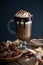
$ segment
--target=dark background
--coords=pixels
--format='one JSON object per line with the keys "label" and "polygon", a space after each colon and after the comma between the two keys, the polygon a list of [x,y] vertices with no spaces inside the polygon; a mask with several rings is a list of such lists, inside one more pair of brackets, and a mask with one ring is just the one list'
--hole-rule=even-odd
{"label": "dark background", "polygon": [[0,41],[12,40],[16,39],[16,36],[10,33],[7,28],[7,24],[9,20],[13,18],[13,17],[16,12],[17,11],[21,9],[24,9],[28,11],[33,14],[33,19],[32,30],[32,34],[31,38],[33,38],[37,36],[43,36],[43,0],[0,0]]}

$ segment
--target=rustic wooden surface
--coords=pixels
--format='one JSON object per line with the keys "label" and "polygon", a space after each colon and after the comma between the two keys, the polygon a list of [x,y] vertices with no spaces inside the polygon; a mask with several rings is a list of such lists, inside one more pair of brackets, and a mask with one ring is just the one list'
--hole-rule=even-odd
{"label": "rustic wooden surface", "polygon": [[[0,65],[35,65],[39,65],[39,62],[35,60],[37,59],[32,60],[34,59],[32,59],[30,62],[26,62],[25,59],[22,59],[22,56],[19,60],[7,63],[3,62],[0,62]],[[40,65],[42,65],[43,65],[43,64],[40,63]],[[34,63],[35,64],[33,64],[33,63]],[[37,64],[37,63],[38,63],[38,64]]]}
{"label": "rustic wooden surface", "polygon": [[[0,65],[38,65],[39,64],[39,62],[37,62],[36,60],[35,61],[32,60],[32,61],[29,62],[25,62],[23,59],[20,59],[18,61],[10,62],[9,63],[0,62]],[[33,63],[32,63],[33,62]],[[38,63],[38,64],[37,64]]]}
{"label": "rustic wooden surface", "polygon": [[[0,62],[0,65],[32,65],[34,64],[28,64],[30,63],[23,61],[25,60],[21,58],[20,60],[19,58],[19,60],[7,63],[3,62]],[[38,62],[37,60],[36,63],[34,62],[32,63],[35,63],[34,65],[43,65],[43,64]],[[34,46],[33,49],[35,48]],[[39,64],[37,64],[37,63],[38,63]]]}
{"label": "rustic wooden surface", "polygon": [[[36,63],[36,60],[33,62],[33,60],[31,61],[31,62],[26,62],[23,59],[19,59],[18,61],[10,62],[9,63],[5,63],[5,62],[0,62],[0,65],[33,65],[33,63]],[[32,61],[33,63],[31,63]],[[39,63],[38,63],[39,64]],[[35,64],[34,65],[35,65]]]}

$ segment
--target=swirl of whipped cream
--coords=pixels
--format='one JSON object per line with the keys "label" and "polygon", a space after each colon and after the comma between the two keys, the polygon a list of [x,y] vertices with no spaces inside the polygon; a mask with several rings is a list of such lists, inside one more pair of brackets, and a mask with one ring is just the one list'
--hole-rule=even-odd
{"label": "swirl of whipped cream", "polygon": [[24,10],[22,10],[18,11],[15,15],[17,17],[23,17],[21,18],[26,17],[33,17],[31,16],[33,15],[28,12]]}

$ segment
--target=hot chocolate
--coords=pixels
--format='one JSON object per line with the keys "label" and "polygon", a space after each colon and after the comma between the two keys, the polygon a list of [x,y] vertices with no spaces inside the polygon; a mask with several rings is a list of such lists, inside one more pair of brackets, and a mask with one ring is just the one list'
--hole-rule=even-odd
{"label": "hot chocolate", "polygon": [[24,10],[21,10],[17,12],[14,17],[16,25],[16,29],[17,37],[21,40],[25,40],[29,39],[31,35],[31,31],[32,19],[32,14],[31,14],[28,12]]}

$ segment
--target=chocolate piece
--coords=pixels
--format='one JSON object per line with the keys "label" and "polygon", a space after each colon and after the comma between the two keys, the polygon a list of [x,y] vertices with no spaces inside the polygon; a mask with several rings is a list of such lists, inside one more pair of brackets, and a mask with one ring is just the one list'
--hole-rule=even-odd
{"label": "chocolate piece", "polygon": [[19,53],[15,51],[12,52],[12,57],[19,55]]}
{"label": "chocolate piece", "polygon": [[0,58],[8,58],[16,56],[20,54],[20,52],[16,49],[15,48],[15,44],[12,43],[12,44],[7,47],[6,44],[8,43],[5,43],[1,42],[0,45]]}
{"label": "chocolate piece", "polygon": [[0,45],[0,53],[3,52],[3,46]]}
{"label": "chocolate piece", "polygon": [[15,46],[16,45],[12,44],[10,45],[9,46],[10,51],[11,50],[15,50]]}

